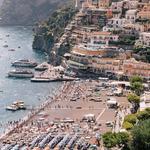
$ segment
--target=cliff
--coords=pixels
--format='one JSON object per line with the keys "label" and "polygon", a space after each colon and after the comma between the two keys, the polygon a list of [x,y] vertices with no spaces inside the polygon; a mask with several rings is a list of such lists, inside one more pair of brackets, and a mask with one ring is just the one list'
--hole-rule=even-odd
{"label": "cliff", "polygon": [[59,38],[64,32],[64,30],[67,25],[75,14],[76,12],[74,8],[70,6],[70,7],[63,8],[56,11],[49,17],[49,19],[41,23],[36,25],[34,28],[34,34],[33,49],[45,51],[49,54],[55,42],[57,42]]}
{"label": "cliff", "polygon": [[47,17],[57,9],[63,7],[61,6],[67,5],[73,1],[71,0],[0,0],[0,5],[2,4],[0,11],[0,16],[1,20],[0,24],[3,25],[32,25],[36,22],[38,22],[47,19]]}

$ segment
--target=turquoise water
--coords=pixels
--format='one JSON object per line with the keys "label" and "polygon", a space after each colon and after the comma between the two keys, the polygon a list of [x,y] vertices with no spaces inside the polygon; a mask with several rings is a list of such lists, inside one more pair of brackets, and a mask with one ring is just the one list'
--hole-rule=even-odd
{"label": "turquoise water", "polygon": [[[14,68],[11,66],[11,62],[12,62],[19,59],[29,59],[34,60],[39,63],[43,62],[43,61],[47,60],[47,56],[45,54],[32,50],[32,43],[33,39],[32,32],[32,27],[0,27],[0,124],[4,124],[2,125],[4,126],[0,127],[0,131],[1,133],[4,129],[5,124],[9,121],[17,120],[23,117],[27,114],[29,110],[23,111],[14,112],[10,112],[5,110],[5,107],[10,104],[17,99],[20,99],[24,101],[27,105],[32,106],[37,106],[45,100],[45,95],[50,95],[56,91],[60,85],[59,83],[31,83],[30,80],[26,79],[13,79],[7,78],[7,73]],[[9,48],[4,48],[3,46],[7,44]],[[9,51],[9,49],[15,49],[15,51]],[[19,45],[22,48],[18,48]],[[6,35],[10,35],[9,37]]]}

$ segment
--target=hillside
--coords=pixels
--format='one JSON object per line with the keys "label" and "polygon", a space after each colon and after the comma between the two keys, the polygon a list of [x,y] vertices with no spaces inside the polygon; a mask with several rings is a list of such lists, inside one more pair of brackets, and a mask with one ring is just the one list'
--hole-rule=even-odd
{"label": "hillside", "polygon": [[2,4],[4,0],[0,0],[0,8]]}
{"label": "hillside", "polygon": [[[4,1],[1,7],[0,12],[0,18],[2,18],[1,22],[0,23],[2,25],[31,25],[37,22],[47,19],[48,16],[57,9],[65,5],[68,5],[73,0],[4,0]],[[1,3],[3,0],[0,0],[0,5]]]}

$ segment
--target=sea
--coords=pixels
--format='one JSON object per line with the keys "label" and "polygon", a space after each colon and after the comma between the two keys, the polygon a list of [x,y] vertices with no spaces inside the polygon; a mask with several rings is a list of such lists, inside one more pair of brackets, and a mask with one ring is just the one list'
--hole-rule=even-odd
{"label": "sea", "polygon": [[[40,64],[41,63],[48,60],[47,55],[42,52],[33,50],[32,48],[33,36],[32,27],[14,26],[10,26],[8,27],[0,27],[0,134],[4,132],[8,125],[8,122],[13,121],[17,121],[22,118],[26,116],[29,112],[31,108],[34,108],[40,105],[40,104],[46,100],[46,96],[50,95],[51,96],[55,93],[56,93],[59,88],[61,84],[62,83],[36,83],[30,82],[30,79],[20,79],[8,78],[8,75],[7,77],[9,71],[15,69],[15,68],[11,66],[11,63],[17,60],[22,59],[28,59],[33,60]],[[29,109],[19,111],[15,112],[11,112],[6,110],[6,106],[17,100],[23,100]],[[11,51],[10,49],[14,49],[16,51]],[[7,45],[8,47],[5,46]]]}

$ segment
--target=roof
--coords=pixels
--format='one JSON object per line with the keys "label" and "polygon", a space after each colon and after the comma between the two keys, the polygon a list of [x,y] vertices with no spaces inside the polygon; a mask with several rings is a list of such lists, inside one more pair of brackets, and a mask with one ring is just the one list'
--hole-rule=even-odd
{"label": "roof", "polygon": [[131,10],[129,10],[125,13],[128,14],[134,15],[137,11],[136,9],[135,9]]}
{"label": "roof", "polygon": [[111,100],[107,101],[107,104],[117,104],[117,101],[115,100]]}

